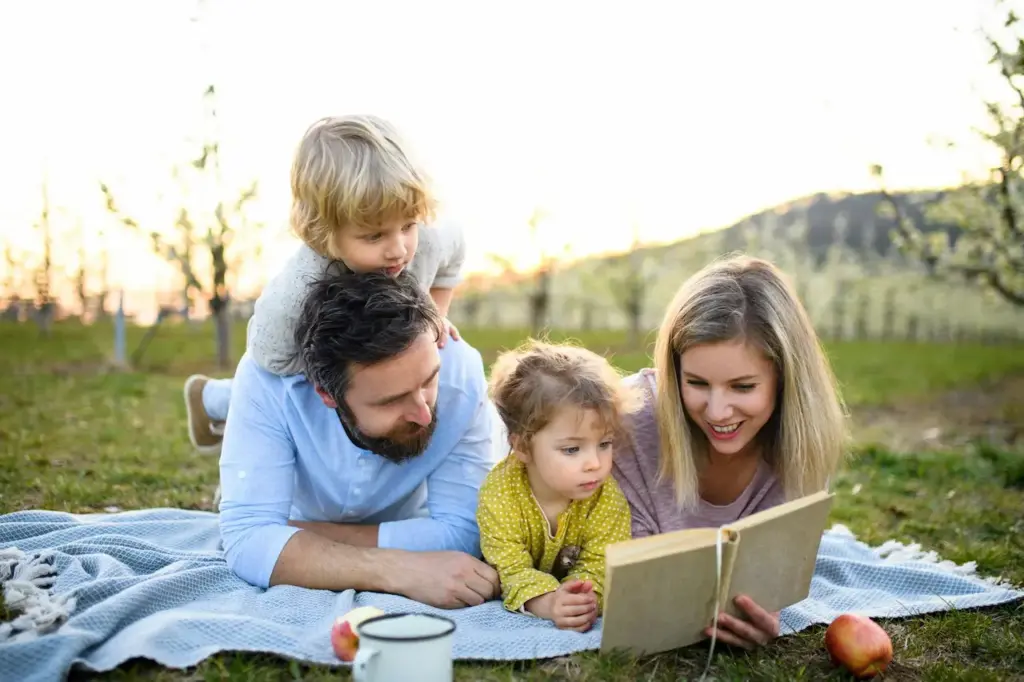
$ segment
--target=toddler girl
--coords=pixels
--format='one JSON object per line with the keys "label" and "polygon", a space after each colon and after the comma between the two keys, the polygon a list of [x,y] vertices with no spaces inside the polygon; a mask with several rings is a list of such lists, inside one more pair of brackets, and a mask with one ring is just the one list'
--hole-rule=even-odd
{"label": "toddler girl", "polygon": [[492,367],[490,393],[508,432],[511,453],[491,471],[480,489],[477,517],[483,557],[499,574],[505,608],[550,620],[559,628],[588,631],[602,610],[605,545],[630,539],[631,519],[627,501],[611,476],[613,438],[621,431],[624,414],[633,409],[634,397],[605,358],[583,348],[532,341],[520,350],[503,353]]}

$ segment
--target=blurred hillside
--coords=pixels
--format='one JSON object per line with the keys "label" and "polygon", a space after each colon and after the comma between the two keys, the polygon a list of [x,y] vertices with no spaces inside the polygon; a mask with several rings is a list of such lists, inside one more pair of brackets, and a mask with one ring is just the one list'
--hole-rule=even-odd
{"label": "blurred hillside", "polygon": [[[1024,337],[1024,312],[970,282],[942,280],[929,274],[919,263],[901,255],[890,237],[896,223],[880,208],[882,193],[808,196],[752,215],[728,227],[664,245],[638,246],[630,252],[564,263],[552,259],[534,273],[507,271],[498,278],[469,278],[453,304],[452,319],[469,326],[595,329],[630,328],[642,336],[658,326],[664,308],[684,279],[717,256],[738,251],[771,259],[791,276],[817,327],[827,336],[842,338],[882,337],[919,339]],[[895,202],[927,232],[943,231],[953,239],[959,232],[955,226],[925,219],[926,207],[944,196],[942,192],[894,193]]]}

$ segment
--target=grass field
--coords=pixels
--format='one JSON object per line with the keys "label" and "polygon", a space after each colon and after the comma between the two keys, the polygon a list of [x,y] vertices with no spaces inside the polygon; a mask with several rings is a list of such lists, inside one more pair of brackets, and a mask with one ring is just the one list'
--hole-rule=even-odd
{"label": "grass field", "polygon": [[[114,371],[105,366],[113,345],[111,328],[60,323],[46,340],[31,326],[0,326],[0,513],[33,507],[81,512],[163,506],[209,509],[216,484],[217,461],[193,452],[185,435],[181,380],[194,370],[225,376],[211,367],[213,341],[210,327],[178,325],[163,329],[134,372]],[[994,445],[972,439],[953,450],[942,446],[897,453],[881,437],[861,444],[834,485],[838,496],[833,516],[872,545],[890,539],[918,542],[955,562],[976,561],[981,572],[1024,584],[1024,451],[1011,442]],[[918,410],[954,431],[998,421],[1015,433],[1024,432],[1024,347],[930,346],[910,344],[845,343],[826,346],[855,417]],[[887,680],[1024,680],[1024,604],[999,608],[883,622],[897,648]],[[685,650],[639,660],[584,654],[556,661],[500,665],[458,664],[458,680],[680,680],[701,672],[707,649],[700,645]],[[719,680],[811,680],[847,678],[831,668],[822,644],[823,628],[814,628],[751,654],[720,649],[712,673]],[[168,671],[146,662],[133,662],[100,677],[105,679],[212,680],[321,680],[347,678],[345,670],[304,666],[265,655],[217,655],[189,671]],[[644,349],[626,348],[621,335],[602,332],[578,339],[590,347],[608,353],[625,370],[649,364]],[[517,344],[524,335],[514,331],[462,330],[489,363],[500,348]],[[235,328],[235,358],[244,344],[244,325]],[[136,347],[143,331],[130,330],[128,353]],[[985,413],[949,406],[986,404]],[[955,390],[960,402],[943,402],[937,399]]]}

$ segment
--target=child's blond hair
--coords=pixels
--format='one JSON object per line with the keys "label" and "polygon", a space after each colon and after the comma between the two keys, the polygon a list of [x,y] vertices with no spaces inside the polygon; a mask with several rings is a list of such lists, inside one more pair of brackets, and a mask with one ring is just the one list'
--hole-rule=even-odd
{"label": "child's blond hair", "polygon": [[708,458],[708,443],[697,425],[692,423],[681,401],[679,357],[689,348],[703,344],[736,341],[751,342],[776,366],[779,395],[774,414],[759,434],[764,456],[781,482],[789,500],[824,489],[845,455],[848,439],[845,408],[830,366],[810,320],[789,281],[778,268],[766,260],[734,254],[711,263],[684,282],[666,312],[657,340],[654,356],[657,390],[656,411],[660,440],[660,472],[673,483],[680,508],[693,508],[699,500],[699,471]]}
{"label": "child's blond hair", "polygon": [[640,395],[623,383],[621,374],[603,357],[587,349],[566,343],[556,344],[530,339],[519,348],[502,353],[492,367],[489,387],[492,400],[509,434],[510,440],[517,449],[528,449],[532,438],[549,424],[562,407],[593,409],[598,413],[604,426],[618,436],[624,429],[624,416],[638,407]]}
{"label": "child's blond hair", "polygon": [[335,249],[335,236],[339,230],[351,226],[374,228],[392,220],[427,221],[433,217],[435,202],[426,173],[412,160],[396,130],[381,118],[369,115],[348,115],[322,118],[311,125],[302,137],[294,156],[291,171],[292,206],[291,226],[296,235],[324,257],[340,258]]}

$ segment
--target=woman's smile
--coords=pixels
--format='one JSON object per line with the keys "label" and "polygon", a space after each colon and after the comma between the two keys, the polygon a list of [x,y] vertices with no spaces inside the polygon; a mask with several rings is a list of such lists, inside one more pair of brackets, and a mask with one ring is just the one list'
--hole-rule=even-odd
{"label": "woman's smile", "polygon": [[736,436],[739,432],[740,427],[743,425],[744,421],[740,421],[729,425],[720,426],[706,422],[708,426],[709,435],[717,440],[728,440]]}

